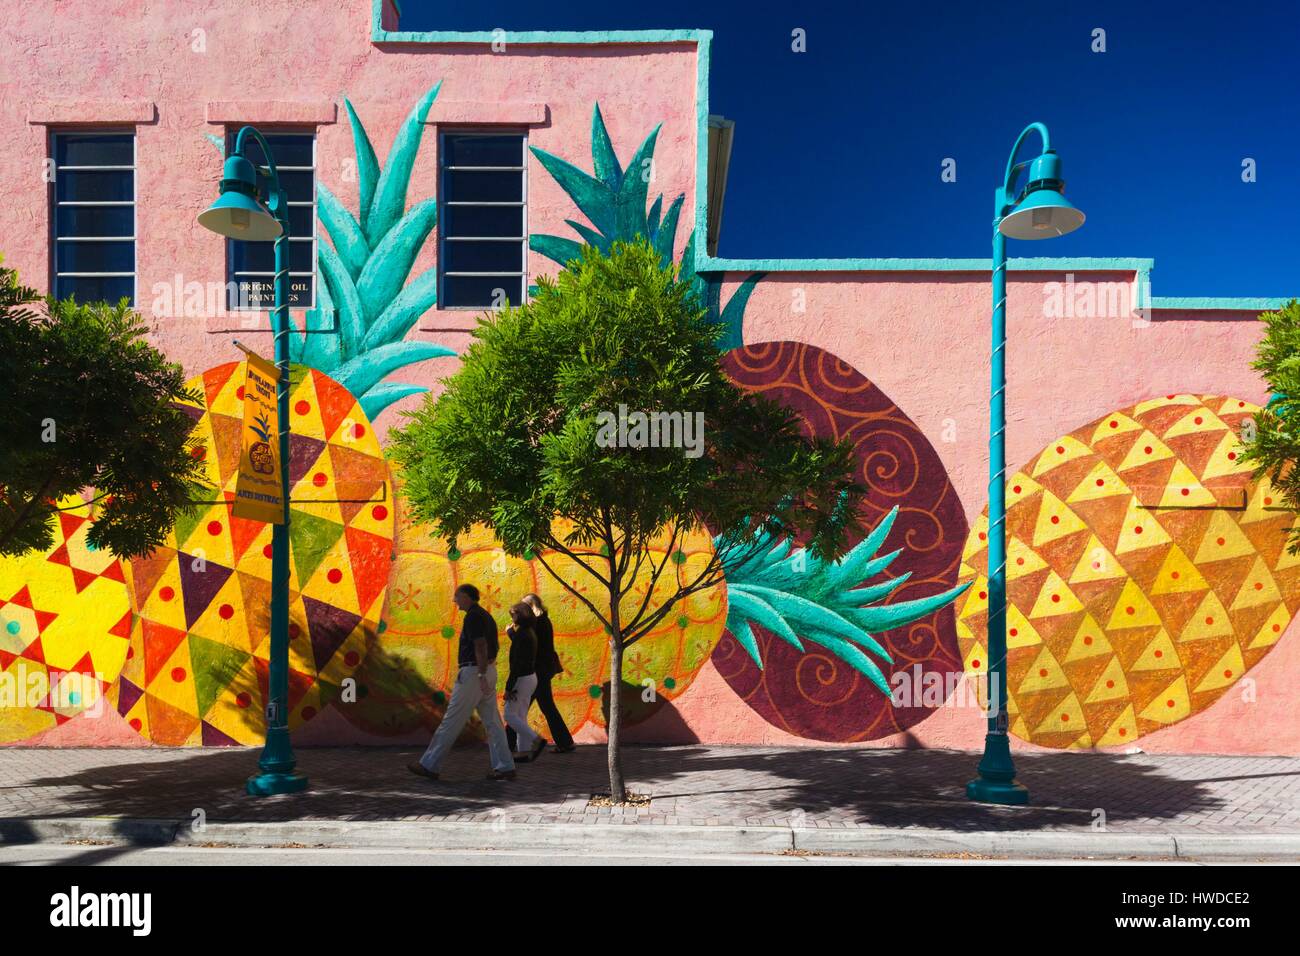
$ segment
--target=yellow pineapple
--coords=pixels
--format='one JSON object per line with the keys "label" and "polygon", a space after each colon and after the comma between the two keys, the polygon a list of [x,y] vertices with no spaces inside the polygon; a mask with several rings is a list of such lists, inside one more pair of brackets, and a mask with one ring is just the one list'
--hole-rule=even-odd
{"label": "yellow pineapple", "polygon": [[[1250,465],[1241,464],[1241,425],[1260,409],[1238,398],[1185,394],[1163,396],[1107,415],[1051,443],[1007,480],[1008,684],[1011,731],[1020,738],[1047,747],[1076,748],[1129,744],[1143,735],[1190,717],[1211,705],[1272,649],[1300,605],[1300,558],[1286,553],[1287,535],[1294,522],[1266,481],[1252,482]],[[967,673],[987,672],[987,511],[971,528],[960,576],[974,585],[958,605],[957,629]]]}

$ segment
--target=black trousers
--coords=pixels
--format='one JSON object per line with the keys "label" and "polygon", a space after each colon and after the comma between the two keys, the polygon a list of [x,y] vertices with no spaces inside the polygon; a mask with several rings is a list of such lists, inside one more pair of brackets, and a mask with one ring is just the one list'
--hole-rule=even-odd
{"label": "black trousers", "polygon": [[[552,741],[561,748],[573,747],[573,739],[554,701],[551,688],[552,675],[543,676],[539,672],[537,685],[533,698],[547,722]],[[517,750],[517,736],[514,730],[507,726],[506,732],[508,743],[512,751]]]}

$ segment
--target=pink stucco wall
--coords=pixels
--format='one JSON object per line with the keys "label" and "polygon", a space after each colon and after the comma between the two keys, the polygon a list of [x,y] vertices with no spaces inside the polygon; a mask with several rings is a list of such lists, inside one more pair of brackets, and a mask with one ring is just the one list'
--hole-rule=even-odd
{"label": "pink stucco wall", "polygon": [[[138,135],[137,209],[138,307],[148,316],[155,283],[224,281],[223,241],[199,228],[193,218],[214,196],[221,160],[206,134],[221,134],[230,119],[317,129],[319,180],[355,209],[351,135],[341,104],[346,95],[356,107],[382,160],[398,126],[425,89],[442,80],[409,194],[411,202],[435,193],[438,124],[494,123],[526,126],[532,144],[588,168],[592,104],[599,101],[617,153],[626,159],[654,124],[662,122],[651,194],[687,194],[677,254],[690,234],[696,171],[696,47],[689,43],[488,48],[371,43],[370,0],[259,0],[222,4],[109,0],[94,5],[95,16],[71,15],[68,4],[44,0],[28,15],[5,22],[0,48],[7,75],[0,96],[0,184],[0,251],[29,285],[47,287],[49,196],[42,174],[49,129],[117,120]],[[792,340],[817,345],[855,367],[888,394],[932,441],[971,519],[985,505],[989,286],[988,273],[892,272],[778,272],[758,284],[745,317],[745,342]],[[1008,461],[1014,469],[1053,439],[1111,410],[1166,391],[1222,393],[1260,402],[1265,388],[1248,367],[1260,330],[1249,313],[1157,313],[1148,324],[1126,314],[1087,319],[1047,319],[1044,288],[1061,274],[1012,272],[1009,284]],[[1141,739],[1143,750],[1173,752],[1300,753],[1300,728],[1288,699],[1300,664],[1295,624],[1253,673],[1254,701],[1233,690],[1197,717]],[[632,740],[806,744],[764,721],[734,694],[710,662],[673,710],[631,730]],[[156,341],[192,375],[236,357],[229,320],[151,316]],[[944,707],[907,734],[873,741],[872,746],[979,747],[985,723],[975,708]],[[529,177],[529,232],[568,235],[573,203],[533,159]],[[52,745],[144,745],[115,713],[98,720],[75,719],[29,743]],[[435,309],[424,316],[411,337],[464,349],[473,314]],[[328,711],[295,735],[299,743],[394,742],[365,736]],[[456,358],[434,360],[403,373],[403,380],[431,386],[456,368]],[[1078,282],[1132,283],[1132,272],[1079,274]],[[240,329],[239,338],[269,353],[269,334]],[[417,397],[386,411],[377,423],[381,435]],[[530,275],[554,272],[554,264],[531,253]],[[434,265],[430,241],[414,273]],[[600,740],[600,730],[588,726],[579,739]],[[744,276],[729,276],[724,302]]]}

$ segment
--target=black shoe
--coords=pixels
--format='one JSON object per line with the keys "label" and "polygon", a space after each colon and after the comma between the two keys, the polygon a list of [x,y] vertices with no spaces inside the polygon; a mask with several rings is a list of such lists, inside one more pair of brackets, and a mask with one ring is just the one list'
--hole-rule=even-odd
{"label": "black shoe", "polygon": [[440,779],[437,772],[430,771],[425,768],[419,762],[412,762],[407,765],[407,769],[413,774],[427,778],[436,781]]}
{"label": "black shoe", "polygon": [[533,762],[546,750],[547,742],[545,739],[539,737],[532,748],[528,758],[529,762]]}
{"label": "black shoe", "polygon": [[557,744],[553,748],[553,753],[564,754],[568,754],[576,751],[576,745],[572,744],[562,746]]}

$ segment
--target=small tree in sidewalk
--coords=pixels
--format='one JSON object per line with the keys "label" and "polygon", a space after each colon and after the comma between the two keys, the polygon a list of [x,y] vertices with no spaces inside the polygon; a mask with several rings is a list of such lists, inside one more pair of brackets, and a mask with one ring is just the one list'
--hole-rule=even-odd
{"label": "small tree in sidewalk", "polygon": [[[393,439],[412,514],[453,540],[477,523],[490,525],[508,554],[535,556],[544,569],[591,612],[609,633],[611,669],[608,727],[611,798],[620,803],[627,798],[620,757],[623,655],[688,596],[722,584],[729,568],[739,568],[783,538],[799,538],[815,559],[833,560],[862,529],[859,507],[864,490],[854,479],[849,445],[802,437],[793,412],[737,388],[722,373],[718,343],[723,329],[706,321],[704,308],[646,244],[616,244],[608,256],[590,248],[555,280],[542,279],[534,301],[482,320],[460,369],[437,399],[429,398]],[[670,565],[687,533],[703,525],[716,534],[714,552],[698,571],[682,577]],[[657,413],[661,422],[703,424],[690,447],[646,440],[644,418]],[[559,572],[559,562],[579,568],[596,597]]]}
{"label": "small tree in sidewalk", "polygon": [[5,439],[0,445],[0,555],[17,555],[50,547],[60,500],[92,487],[99,502],[87,542],[126,558],[144,555],[162,543],[178,516],[210,492],[200,481],[204,466],[189,437],[193,422],[174,403],[201,398],[186,390],[183,371],[146,341],[147,325],[124,301],[116,305],[37,298],[34,290],[21,286],[14,270],[0,269],[0,379],[5,385],[0,401]]}
{"label": "small tree in sidewalk", "polygon": [[[1263,313],[1259,318],[1265,323],[1265,336],[1258,347],[1257,358],[1252,367],[1261,373],[1271,392],[1271,399],[1256,417],[1253,426],[1243,430],[1244,461],[1256,464],[1256,479],[1267,476],[1281,496],[1283,504],[1293,513],[1300,514],[1300,412],[1300,301],[1291,300],[1282,310]],[[1293,554],[1300,553],[1300,526],[1291,528],[1289,550]]]}

